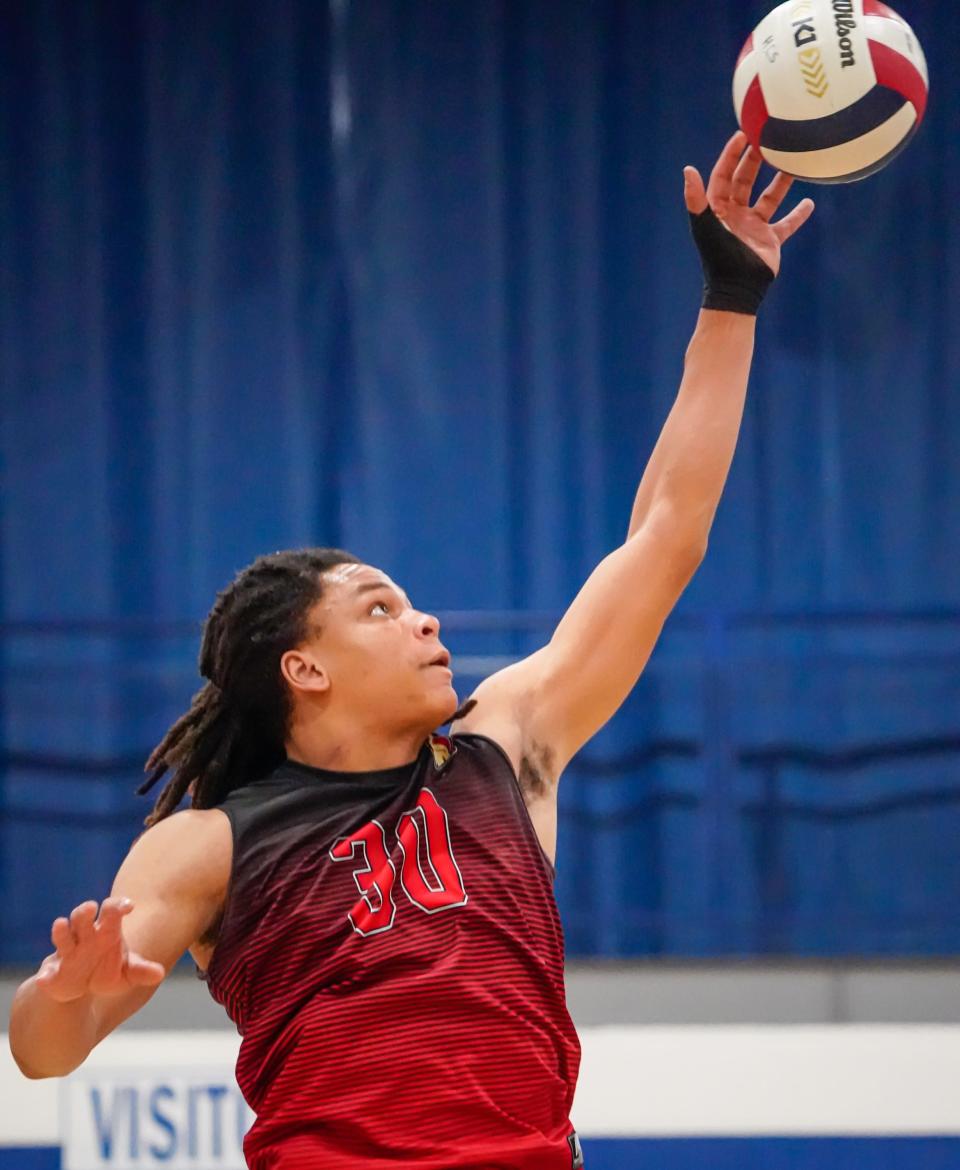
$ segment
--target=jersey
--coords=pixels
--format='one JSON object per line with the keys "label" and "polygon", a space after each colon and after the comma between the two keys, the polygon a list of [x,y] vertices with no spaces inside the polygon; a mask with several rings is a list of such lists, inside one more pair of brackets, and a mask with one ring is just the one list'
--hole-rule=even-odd
{"label": "jersey", "polygon": [[564,1000],[562,931],[553,893],[553,872],[530,821],[513,767],[497,744],[482,736],[431,737],[413,765],[365,773],[332,772],[286,760],[273,774],[229,794],[222,805],[234,831],[232,872],[217,942],[205,979],[242,1034],[236,1079],[256,1118],[243,1147],[251,1170],[342,1170],[390,1165],[412,1170],[567,1170],[581,1162],[569,1115],[579,1064],[580,1046]]}

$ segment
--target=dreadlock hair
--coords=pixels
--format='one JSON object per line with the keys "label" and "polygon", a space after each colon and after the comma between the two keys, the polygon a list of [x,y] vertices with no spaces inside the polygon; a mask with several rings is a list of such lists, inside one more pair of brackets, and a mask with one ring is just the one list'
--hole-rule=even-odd
{"label": "dreadlock hair", "polygon": [[193,699],[190,709],[173,724],[146,762],[147,779],[137,792],[143,794],[171,769],[173,774],[161,791],[145,823],[148,828],[173,812],[188,791],[194,808],[211,808],[222,802],[228,792],[266,774],[284,759],[286,734],[291,707],[289,691],[280,673],[281,655],[304,640],[308,633],[307,614],[323,594],[323,574],[339,564],[360,563],[358,558],[340,549],[315,548],[280,552],[259,557],[220,592],[204,624],[199,659],[200,674],[208,680]]}

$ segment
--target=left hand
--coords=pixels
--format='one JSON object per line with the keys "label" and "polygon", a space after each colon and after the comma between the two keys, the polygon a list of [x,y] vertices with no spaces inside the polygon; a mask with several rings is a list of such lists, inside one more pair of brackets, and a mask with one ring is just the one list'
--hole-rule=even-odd
{"label": "left hand", "polygon": [[807,221],[814,209],[814,202],[807,197],[776,223],[769,223],[794,182],[792,177],[779,171],[752,208],[748,204],[763,158],[751,145],[747,150],[747,136],[740,130],[727,142],[713,170],[706,191],[700,174],[692,165],[684,168],[686,207],[693,214],[701,214],[709,205],[725,227],[761,258],[775,274],[779,273],[781,246]]}

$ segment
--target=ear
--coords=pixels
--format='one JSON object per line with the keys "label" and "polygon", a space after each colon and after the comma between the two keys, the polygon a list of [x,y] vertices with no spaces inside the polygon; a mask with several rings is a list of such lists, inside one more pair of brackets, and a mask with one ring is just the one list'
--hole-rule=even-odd
{"label": "ear", "polygon": [[330,685],[330,678],[323,666],[312,651],[308,649],[293,649],[285,652],[281,657],[280,664],[282,676],[290,686],[296,690],[313,692],[318,694],[328,692]]}

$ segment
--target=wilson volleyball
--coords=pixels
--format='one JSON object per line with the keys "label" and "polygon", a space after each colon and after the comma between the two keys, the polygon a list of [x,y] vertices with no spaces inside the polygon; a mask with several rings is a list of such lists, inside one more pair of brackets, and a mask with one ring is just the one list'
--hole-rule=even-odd
{"label": "wilson volleyball", "polygon": [[921,124],[926,110],[929,84],[926,61],[918,39],[906,21],[880,0],[789,0],[771,11],[750,36],[736,64],[733,87],[735,111],[741,128],[770,165],[793,176],[815,183],[843,183],[865,178],[887,165],[908,143]]}

